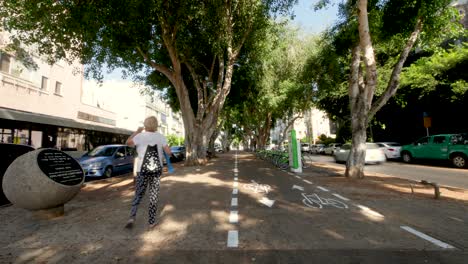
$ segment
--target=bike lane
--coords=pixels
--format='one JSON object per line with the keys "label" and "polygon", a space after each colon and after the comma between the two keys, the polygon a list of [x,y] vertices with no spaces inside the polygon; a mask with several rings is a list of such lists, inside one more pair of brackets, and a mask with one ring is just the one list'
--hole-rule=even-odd
{"label": "bike lane", "polygon": [[[247,153],[242,153],[239,157],[239,211],[243,213],[239,214],[239,248],[254,250],[278,250],[287,254],[291,254],[297,250],[310,252],[335,250],[344,251],[352,255],[361,252],[385,252],[392,254],[403,251],[422,256],[428,252],[450,252],[457,251],[451,245],[442,241],[438,244],[422,239],[402,228],[406,224],[397,217],[398,212],[394,212],[391,218],[375,209],[379,203],[385,203],[385,200],[373,201],[370,205],[363,200],[357,201],[334,190],[332,185],[328,186],[324,185],[319,177],[310,177],[282,171],[265,161],[257,159],[252,155]],[[274,203],[271,207],[262,203],[265,199]]]}

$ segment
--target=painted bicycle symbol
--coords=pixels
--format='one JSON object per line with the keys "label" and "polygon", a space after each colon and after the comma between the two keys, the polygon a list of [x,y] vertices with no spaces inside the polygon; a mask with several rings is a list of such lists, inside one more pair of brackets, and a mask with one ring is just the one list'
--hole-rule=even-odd
{"label": "painted bicycle symbol", "polygon": [[260,184],[253,180],[250,181],[252,182],[248,184],[244,184],[244,188],[246,188],[256,193],[268,193],[271,188],[269,185],[264,184]]}
{"label": "painted bicycle symbol", "polygon": [[322,198],[318,196],[318,195],[314,193],[309,195],[305,193],[301,193],[304,198],[302,201],[308,207],[321,209],[324,205],[327,206],[333,206],[337,208],[343,209],[347,209],[348,207],[345,203],[329,198]]}

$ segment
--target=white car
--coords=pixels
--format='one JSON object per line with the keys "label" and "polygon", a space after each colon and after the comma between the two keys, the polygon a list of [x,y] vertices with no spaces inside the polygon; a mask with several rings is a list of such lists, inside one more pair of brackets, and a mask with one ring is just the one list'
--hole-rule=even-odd
{"label": "white car", "polygon": [[[375,143],[366,143],[366,151],[365,164],[374,163],[378,164],[386,161],[386,159],[384,151]],[[347,162],[350,152],[351,148],[351,144],[345,144],[340,147],[340,148],[336,150],[334,154],[335,160],[338,163],[342,163]]]}
{"label": "white car", "polygon": [[324,154],[329,155],[334,155],[335,151],[340,147],[343,145],[340,143],[333,143],[331,144],[330,144],[326,147],[323,149]]}
{"label": "white car", "polygon": [[385,155],[387,159],[398,159],[402,156],[400,154],[402,145],[400,143],[392,142],[378,142],[375,144],[378,144],[380,148],[382,148],[384,151]]}
{"label": "white car", "polygon": [[310,152],[310,144],[308,143],[301,143],[301,151],[304,152]]}

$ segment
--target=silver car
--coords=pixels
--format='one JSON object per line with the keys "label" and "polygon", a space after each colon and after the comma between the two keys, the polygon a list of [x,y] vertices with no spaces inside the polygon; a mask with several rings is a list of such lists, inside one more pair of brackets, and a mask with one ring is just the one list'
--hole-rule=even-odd
{"label": "silver car", "polygon": [[400,153],[402,145],[400,143],[392,142],[377,142],[375,143],[379,145],[379,147],[383,149],[386,157],[388,159],[398,159],[401,157]]}
{"label": "silver car", "polygon": [[[365,162],[366,164],[373,163],[378,164],[386,161],[386,159],[384,151],[375,143],[366,143],[366,151]],[[345,144],[336,150],[334,154],[335,160],[338,163],[342,163],[347,162],[348,158],[350,154],[351,146],[351,144]]]}

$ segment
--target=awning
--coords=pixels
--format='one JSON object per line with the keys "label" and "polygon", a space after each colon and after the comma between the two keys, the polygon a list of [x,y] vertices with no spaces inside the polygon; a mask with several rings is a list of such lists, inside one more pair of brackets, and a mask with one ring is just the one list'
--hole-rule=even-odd
{"label": "awning", "polygon": [[81,129],[97,131],[121,134],[130,135],[134,132],[126,129],[107,127],[91,124],[81,123],[71,119],[53,116],[35,113],[3,108],[0,107],[0,119],[5,119],[10,120],[27,122],[40,124],[44,124],[62,127],[76,128]]}

